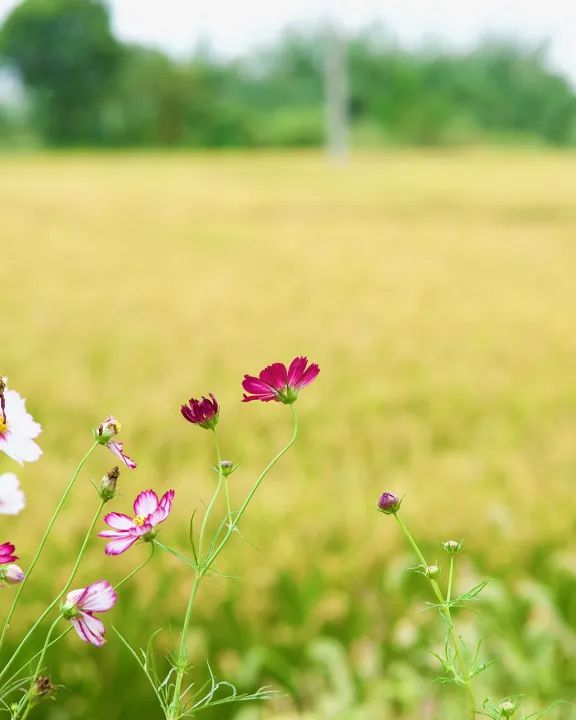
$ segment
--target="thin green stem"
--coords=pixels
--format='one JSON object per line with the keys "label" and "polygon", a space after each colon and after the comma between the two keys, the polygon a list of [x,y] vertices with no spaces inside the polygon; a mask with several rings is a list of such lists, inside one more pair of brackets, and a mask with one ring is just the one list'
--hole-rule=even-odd
{"label": "thin green stem", "polygon": [[193,607],[202,577],[198,572],[197,572],[189,599],[182,628],[179,652],[177,662],[177,671],[172,700],[169,710],[169,720],[175,720],[179,717],[182,682],[188,666],[187,657],[187,643],[188,631],[192,615]]}
{"label": "thin green stem", "polygon": [[188,557],[182,553],[160,542],[156,539],[153,539],[153,544],[166,552],[172,555],[183,562],[196,570],[199,569],[193,559]]}
{"label": "thin green stem", "polygon": [[5,621],[2,632],[0,636],[0,652],[7,632],[21,595],[38,561],[53,527],[71,491],[82,468],[92,453],[99,443],[94,442],[82,459],[75,470],[63,494],[54,511],[34,556],[28,567],[25,578],[19,587]]}
{"label": "thin green stem", "polygon": [[63,588],[33,624],[19,644],[9,660],[0,673],[1,678],[17,657],[27,641],[44,619],[65,594],[69,589],[76,575],[82,560],[84,556],[95,526],[99,518],[106,501],[101,500],[88,529],[85,535],[74,565]]}
{"label": "thin green stem", "polygon": [[[222,485],[223,477],[219,444],[215,433],[215,439],[219,476],[217,488],[206,511],[200,532],[198,558],[201,567],[197,569],[183,624],[177,666],[177,671],[171,703],[168,711],[167,720],[177,720],[180,716],[180,703],[182,683],[187,667],[187,657],[186,646],[189,626],[191,620],[193,607],[200,583],[233,534],[261,483],[272,468],[295,442],[298,432],[298,423],[297,416],[293,403],[291,407],[294,425],[292,435],[288,443],[277,453],[260,474],[250,490],[233,521],[229,501],[227,500],[229,522],[226,534],[214,551],[208,550],[206,559],[202,561],[202,549],[207,520]],[[163,545],[165,550],[179,556],[176,552]]]}
{"label": "thin green stem", "polygon": [[447,590],[446,601],[448,603],[450,603],[452,596],[453,577],[454,573],[455,556],[451,553],[449,563],[449,573]]}
{"label": "thin green stem", "polygon": [[[461,652],[452,617],[449,604],[452,588],[453,562],[451,562],[449,578],[449,586],[446,601],[436,579],[428,577],[431,586],[436,597],[440,604],[440,611],[443,615],[448,625],[448,634],[453,646],[460,670],[463,685],[465,689],[469,706],[470,720],[475,720],[476,716],[476,709],[474,696],[471,684],[470,672],[463,656]],[[398,512],[394,516],[403,533],[411,546],[424,569],[428,567],[428,563],[419,547],[406,525],[400,517]]]}
{"label": "thin green stem", "polygon": [[230,537],[237,527],[241,519],[262,482],[268,473],[273,467],[291,447],[294,443],[298,434],[298,420],[294,405],[290,405],[293,418],[293,434],[288,442],[273,458],[264,469],[255,482],[235,517],[228,527],[228,531],[223,539],[214,551],[208,556],[200,573],[205,574],[216,559],[225,546]]}
{"label": "thin green stem", "polygon": [[221,489],[222,483],[222,473],[220,469],[216,488],[206,508],[201,526],[198,543],[198,555],[199,561],[201,561],[203,548],[204,540],[209,518]]}
{"label": "thin green stem", "polygon": [[151,551],[148,557],[143,561],[133,570],[115,585],[114,588],[116,590],[122,586],[139,572],[151,561],[154,555],[155,551],[154,542],[151,542]]}
{"label": "thin green stem", "polygon": [[[11,683],[20,674],[24,671],[26,667],[32,663],[40,656],[44,649],[40,650],[30,658],[12,675],[5,681],[3,687],[5,687]],[[48,643],[47,649],[48,649],[59,642],[62,639],[73,629],[71,625],[59,635]],[[0,688],[1,693],[2,688]]]}
{"label": "thin green stem", "polygon": [[227,513],[229,520],[232,513],[230,496],[228,478],[222,471],[222,458],[218,434],[216,428],[214,428],[213,432],[216,456],[216,466],[218,470],[219,477],[223,477],[223,481],[225,494]]}
{"label": "thin green stem", "polygon": [[[34,696],[34,683],[41,671],[47,651],[51,644],[51,640],[52,634],[61,617],[55,619],[49,629],[34,673],[30,687],[28,691],[21,701],[17,711],[12,720],[25,720],[28,716],[33,706],[32,704],[32,700]],[[22,715],[19,714],[23,711]]]}

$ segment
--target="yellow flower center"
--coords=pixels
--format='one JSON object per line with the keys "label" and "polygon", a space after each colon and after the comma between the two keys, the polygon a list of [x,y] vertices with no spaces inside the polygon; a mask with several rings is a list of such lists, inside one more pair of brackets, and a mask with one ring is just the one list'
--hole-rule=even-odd
{"label": "yellow flower center", "polygon": [[146,520],[147,519],[143,516],[138,515],[134,517],[133,521],[135,525],[139,527],[143,526]]}
{"label": "yellow flower center", "polygon": [[4,422],[0,413],[0,434],[6,432],[7,428],[7,423]]}

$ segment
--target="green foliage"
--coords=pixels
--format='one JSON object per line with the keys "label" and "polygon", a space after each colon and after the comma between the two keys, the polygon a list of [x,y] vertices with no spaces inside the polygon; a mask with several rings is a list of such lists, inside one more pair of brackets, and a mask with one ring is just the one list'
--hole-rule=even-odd
{"label": "green foliage", "polygon": [[[189,59],[178,61],[154,49],[122,44],[111,35],[107,7],[99,0],[24,0],[7,19],[0,33],[0,54],[17,69],[34,102],[36,131],[49,144],[79,144],[118,146],[230,147],[273,146],[317,146],[323,142],[323,34],[319,29],[289,30],[272,46],[233,60],[218,59],[200,47]],[[435,48],[408,50],[399,47],[379,28],[350,37],[348,56],[352,134],[361,144],[388,143],[431,146],[468,144],[486,141],[540,142],[555,145],[572,145],[576,136],[576,96],[566,79],[548,69],[544,47],[527,47],[507,41],[487,41],[471,52],[457,53]]]}
{"label": "green foliage", "polygon": [[111,34],[107,9],[100,0],[25,0],[14,9],[3,25],[0,36],[0,52],[18,71],[32,95],[36,108],[36,120],[41,133],[50,143],[61,144],[99,141],[98,117],[102,103],[110,90],[113,77],[121,56],[121,47]]}

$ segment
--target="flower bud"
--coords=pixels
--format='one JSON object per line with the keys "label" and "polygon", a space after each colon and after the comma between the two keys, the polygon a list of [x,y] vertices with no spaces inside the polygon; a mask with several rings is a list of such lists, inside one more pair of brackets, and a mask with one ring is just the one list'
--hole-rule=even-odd
{"label": "flower bud", "polygon": [[460,550],[462,545],[462,541],[459,542],[454,540],[448,540],[450,541],[443,542],[442,545],[443,548],[448,554],[453,555],[457,554]]}
{"label": "flower bud", "polygon": [[108,416],[105,421],[103,421],[95,432],[95,439],[101,444],[106,445],[112,437],[118,434],[121,430],[121,424],[112,416]]}
{"label": "flower bud", "polygon": [[426,577],[430,579],[434,579],[438,577],[440,571],[437,565],[430,565],[425,568],[424,573]]}
{"label": "flower bud", "polygon": [[395,494],[388,492],[384,492],[380,497],[378,503],[378,510],[386,514],[396,514],[400,508],[401,501]]}
{"label": "flower bud", "polygon": [[33,687],[33,691],[34,695],[38,698],[44,698],[51,695],[54,692],[55,688],[51,681],[50,677],[41,675],[36,677]]}
{"label": "flower bud", "polygon": [[99,493],[101,498],[105,503],[111,500],[116,496],[117,483],[120,473],[119,469],[116,465],[109,473],[102,477],[100,484]]}
{"label": "flower bud", "polygon": [[14,564],[9,564],[0,568],[0,583],[6,583],[12,585],[21,583],[24,579],[25,575],[22,569],[18,565]]}
{"label": "flower bud", "polygon": [[233,473],[237,468],[238,466],[229,460],[222,460],[219,464],[213,467],[213,468],[217,473],[221,473],[223,477],[227,477]]}
{"label": "flower bud", "polygon": [[516,704],[510,701],[504,701],[500,704],[498,709],[501,717],[506,718],[510,718],[515,712],[517,708]]}

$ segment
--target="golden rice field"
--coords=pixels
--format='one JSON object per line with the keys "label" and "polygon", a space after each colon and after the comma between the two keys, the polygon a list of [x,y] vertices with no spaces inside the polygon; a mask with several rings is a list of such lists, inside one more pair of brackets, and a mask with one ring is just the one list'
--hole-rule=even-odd
{"label": "golden rice field", "polygon": [[[178,405],[191,396],[214,391],[222,406],[220,424],[224,455],[241,465],[232,479],[236,500],[290,433],[289,410],[278,404],[241,404],[241,376],[302,353],[321,365],[321,376],[298,399],[301,433],[296,447],[266,480],[248,516],[220,568],[241,579],[212,578],[201,591],[191,650],[201,673],[207,652],[214,668],[246,689],[270,683],[285,695],[268,705],[209,715],[212,719],[461,720],[457,692],[432,683],[435,667],[427,651],[437,638],[432,614],[420,612],[427,597],[422,581],[404,571],[412,562],[391,519],[374,511],[378,495],[387,488],[404,495],[404,515],[441,561],[437,540],[465,538],[464,582],[479,575],[494,577],[479,616],[462,614],[463,627],[479,626],[499,664],[483,676],[487,694],[528,693],[528,709],[544,707],[557,697],[574,700],[576,686],[576,154],[474,151],[449,154],[405,152],[355,157],[346,167],[332,167],[318,154],[5,155],[0,159],[1,297],[1,367],[42,425],[42,460],[19,471],[29,505],[18,518],[0,517],[1,539],[15,540],[24,565],[73,467],[91,443],[91,429],[110,412],[122,420],[126,450],[140,463],[137,471],[123,473],[115,509],[123,511],[140,488],[176,489],[175,509],[161,539],[185,548],[189,515],[207,499],[214,480],[210,435],[183,422]],[[101,652],[70,638],[50,656],[51,672],[67,689],[35,714],[48,720],[160,718],[129,654],[111,634]],[[160,650],[173,649],[191,580],[179,565],[161,556],[128,587],[111,619],[137,646],[161,626]],[[66,570],[97,502],[90,480],[97,480],[113,463],[104,448],[92,458],[56,533],[13,633],[40,610]],[[96,538],[80,576],[120,578],[144,555],[139,547],[119,558],[104,558],[102,541]],[[2,590],[0,612],[6,611],[11,590]],[[15,469],[6,457],[0,470]],[[546,717],[572,717],[564,710]]]}

